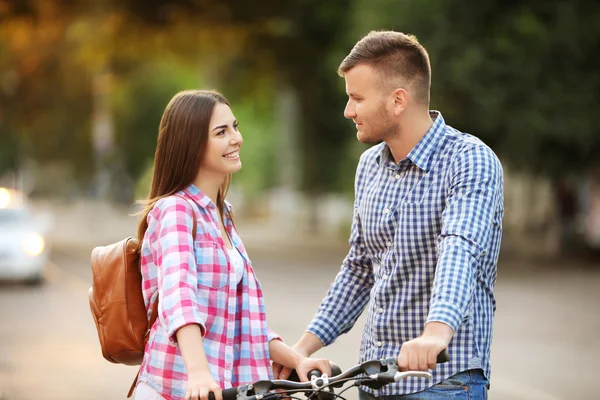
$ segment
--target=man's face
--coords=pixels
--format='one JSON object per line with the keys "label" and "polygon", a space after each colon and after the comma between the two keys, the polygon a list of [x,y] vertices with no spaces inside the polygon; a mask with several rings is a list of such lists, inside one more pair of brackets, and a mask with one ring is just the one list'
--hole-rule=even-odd
{"label": "man's face", "polygon": [[369,65],[359,64],[345,73],[346,91],[349,99],[344,111],[344,117],[354,120],[357,130],[357,137],[360,142],[370,144],[377,143],[383,141],[395,135],[398,129],[397,122],[392,118],[392,114],[389,108],[393,102],[391,94],[386,91],[376,70]]}

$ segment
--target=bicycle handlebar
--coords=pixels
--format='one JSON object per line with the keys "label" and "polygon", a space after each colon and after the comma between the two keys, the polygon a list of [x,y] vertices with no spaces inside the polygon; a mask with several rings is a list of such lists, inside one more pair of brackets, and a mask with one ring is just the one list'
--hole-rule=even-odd
{"label": "bicycle handlebar", "polygon": [[[335,387],[342,387],[345,382],[354,378],[362,384],[374,389],[378,389],[387,384],[411,377],[431,379],[432,375],[428,372],[420,371],[411,371],[399,372],[396,364],[397,358],[391,357],[386,359],[366,361],[351,368],[342,373],[338,366],[332,363],[332,377],[323,376],[317,371],[310,371],[311,381],[307,382],[300,382],[289,380],[263,380],[250,384],[226,389],[222,391],[223,400],[266,400],[286,397],[281,393],[271,392],[277,390],[283,390],[288,393],[301,392],[316,392]],[[437,363],[444,363],[450,360],[449,353],[445,350],[437,356]],[[210,392],[208,400],[214,400],[214,395]],[[364,377],[358,377],[361,373]]]}

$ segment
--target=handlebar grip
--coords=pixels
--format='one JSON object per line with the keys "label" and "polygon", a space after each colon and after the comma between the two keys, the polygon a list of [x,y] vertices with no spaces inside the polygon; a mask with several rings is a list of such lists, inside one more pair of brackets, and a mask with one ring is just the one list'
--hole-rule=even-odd
{"label": "handlebar grip", "polygon": [[[443,351],[438,354],[436,361],[436,363],[440,364],[442,363],[446,363],[450,361],[450,356],[446,348]],[[392,363],[396,364],[397,362],[397,358],[395,357],[392,357],[384,359],[381,361],[385,364],[388,363]]]}
{"label": "handlebar grip", "polygon": [[316,370],[313,370],[308,373],[308,377],[309,381],[311,381],[313,377],[317,378],[321,376],[322,375],[321,371],[314,369]]}
{"label": "handlebar grip", "polygon": [[439,364],[440,363],[445,363],[450,361],[450,357],[448,352],[447,349],[445,349],[440,353],[438,354],[436,362]]}
{"label": "handlebar grip", "polygon": [[[341,374],[342,372],[340,367],[336,364],[330,361],[331,372],[331,376],[336,376]],[[300,382],[300,380],[297,374],[296,370],[293,370],[288,378],[288,380],[296,382]],[[313,375],[317,377],[319,377],[323,374],[319,371],[317,370],[311,370],[308,375],[308,380],[310,381],[311,380]],[[225,399],[223,400],[227,400],[229,399]]]}
{"label": "handlebar grip", "polygon": [[[233,388],[224,389],[222,392],[222,396],[223,400],[236,400],[238,392],[238,388],[236,387],[231,387]],[[212,392],[208,396],[213,395]],[[209,400],[215,400],[210,398],[209,398]]]}
{"label": "handlebar grip", "polygon": [[[223,400],[236,400],[238,391],[238,387],[232,387],[234,388],[229,388],[222,391],[222,396]],[[215,396],[213,392],[209,392],[208,397],[209,400],[215,400]]]}

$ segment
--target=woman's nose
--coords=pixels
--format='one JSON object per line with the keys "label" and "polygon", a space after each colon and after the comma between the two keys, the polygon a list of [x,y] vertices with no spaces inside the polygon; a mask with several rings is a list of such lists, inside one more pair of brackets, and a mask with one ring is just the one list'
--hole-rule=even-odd
{"label": "woman's nose", "polygon": [[233,134],[235,135],[232,135],[230,143],[233,145],[234,144],[240,144],[243,142],[243,138],[240,132],[238,131],[237,131]]}

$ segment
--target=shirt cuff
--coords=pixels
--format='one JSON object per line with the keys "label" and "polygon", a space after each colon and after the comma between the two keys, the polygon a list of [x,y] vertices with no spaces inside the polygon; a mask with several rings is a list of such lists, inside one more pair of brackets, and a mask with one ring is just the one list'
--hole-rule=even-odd
{"label": "shirt cuff", "polygon": [[446,302],[435,302],[437,303],[432,303],[429,314],[427,319],[426,324],[430,322],[440,322],[444,323],[448,325],[456,332],[463,318],[463,313],[454,304]]}
{"label": "shirt cuff", "polygon": [[335,326],[331,323],[332,319],[327,317],[322,314],[316,314],[315,316],[309,325],[306,331],[315,335],[323,344],[323,346],[327,346],[334,342],[339,335],[335,330]]}
{"label": "shirt cuff", "polygon": [[269,343],[273,340],[277,340],[282,341],[282,338],[275,332],[269,328],[268,327],[267,338],[267,343]]}
{"label": "shirt cuff", "polygon": [[192,311],[192,312],[185,313],[179,314],[169,319],[167,327],[167,331],[169,339],[172,345],[177,343],[176,332],[181,328],[188,325],[195,324],[200,326],[202,338],[206,333],[206,329],[204,321],[200,317],[197,313]]}

